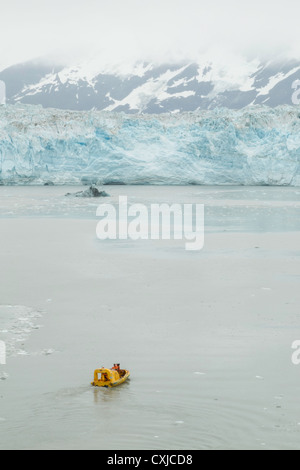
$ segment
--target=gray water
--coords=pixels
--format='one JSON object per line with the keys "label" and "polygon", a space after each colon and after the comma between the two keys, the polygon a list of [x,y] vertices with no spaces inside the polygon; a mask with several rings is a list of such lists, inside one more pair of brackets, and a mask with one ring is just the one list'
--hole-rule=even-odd
{"label": "gray water", "polygon": [[[118,195],[127,195],[131,201],[149,204],[157,202],[205,203],[206,232],[205,249],[191,254],[172,242],[101,242],[95,238],[97,200],[65,198],[64,194],[78,189],[62,187],[0,187],[0,256],[1,272],[0,295],[0,340],[9,341],[10,347],[6,365],[0,367],[0,417],[0,449],[7,449],[295,449],[300,449],[300,415],[298,403],[300,368],[292,364],[291,343],[298,338],[299,312],[299,272],[300,192],[298,188],[178,187],[108,187],[111,198],[104,202],[118,202]],[[109,390],[95,389],[90,385],[95,367],[111,366],[115,361],[131,371],[131,379],[121,387]]]}
{"label": "gray water", "polygon": [[103,199],[87,199],[64,196],[68,193],[74,194],[87,187],[80,188],[63,186],[55,187],[23,186],[25,187],[1,187],[1,204],[0,217],[4,218],[25,217],[80,218],[95,218],[97,208],[100,203],[107,203],[118,204],[119,195],[127,196],[129,203],[140,203],[147,204],[168,202],[169,203],[184,203],[205,204],[206,230],[223,231],[290,231],[299,230],[300,224],[299,216],[300,198],[300,188],[290,187],[207,187],[194,186],[190,187],[120,186],[106,186],[105,190],[111,197]]}

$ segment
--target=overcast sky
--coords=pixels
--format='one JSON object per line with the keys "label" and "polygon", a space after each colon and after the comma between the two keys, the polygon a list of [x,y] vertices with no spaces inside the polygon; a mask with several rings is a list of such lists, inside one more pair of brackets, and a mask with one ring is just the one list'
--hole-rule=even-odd
{"label": "overcast sky", "polygon": [[183,58],[193,58],[203,51],[209,51],[216,54],[240,54],[254,57],[258,55],[292,54],[300,58],[300,4],[298,0],[153,0],[0,0],[0,42],[0,69],[12,64],[47,54],[51,54],[62,61],[71,61],[84,55],[89,51],[96,50],[113,62],[124,59],[155,59],[159,60]]}

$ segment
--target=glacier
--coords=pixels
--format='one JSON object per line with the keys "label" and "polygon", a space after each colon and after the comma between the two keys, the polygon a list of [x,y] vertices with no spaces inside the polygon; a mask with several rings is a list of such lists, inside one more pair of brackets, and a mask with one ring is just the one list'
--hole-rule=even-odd
{"label": "glacier", "polygon": [[276,108],[253,106],[240,110],[218,109],[193,112],[153,115],[130,115],[105,111],[69,111],[17,104],[0,106],[0,184],[70,184],[95,183],[99,184],[208,185],[283,185],[300,186],[300,108],[296,106],[283,106]]}

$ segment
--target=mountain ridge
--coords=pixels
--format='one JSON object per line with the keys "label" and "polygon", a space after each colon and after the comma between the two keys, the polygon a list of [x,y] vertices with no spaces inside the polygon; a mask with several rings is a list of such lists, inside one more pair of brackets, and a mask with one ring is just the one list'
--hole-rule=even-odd
{"label": "mountain ridge", "polygon": [[300,78],[300,62],[295,60],[261,62],[257,61],[244,62],[233,66],[205,60],[201,61],[158,64],[147,62],[138,62],[128,67],[101,67],[101,61],[94,59],[72,66],[67,66],[43,63],[43,61],[32,61],[10,67],[0,72],[0,80],[6,84],[6,98],[8,104],[20,103],[41,105],[46,108],[53,108],[83,111],[95,109],[133,114],[154,114],[193,111],[223,107],[231,109],[239,109],[253,105],[266,105],[272,107],[283,105],[293,105],[293,86]]}

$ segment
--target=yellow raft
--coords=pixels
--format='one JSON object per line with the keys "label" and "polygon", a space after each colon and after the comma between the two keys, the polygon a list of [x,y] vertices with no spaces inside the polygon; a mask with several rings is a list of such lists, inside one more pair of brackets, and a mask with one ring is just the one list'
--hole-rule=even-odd
{"label": "yellow raft", "polygon": [[113,368],[109,369],[103,368],[95,370],[94,375],[94,381],[90,384],[96,387],[103,387],[108,388],[115,387],[122,384],[130,377],[130,373],[128,370],[124,370],[120,369],[120,364],[115,364]]}

